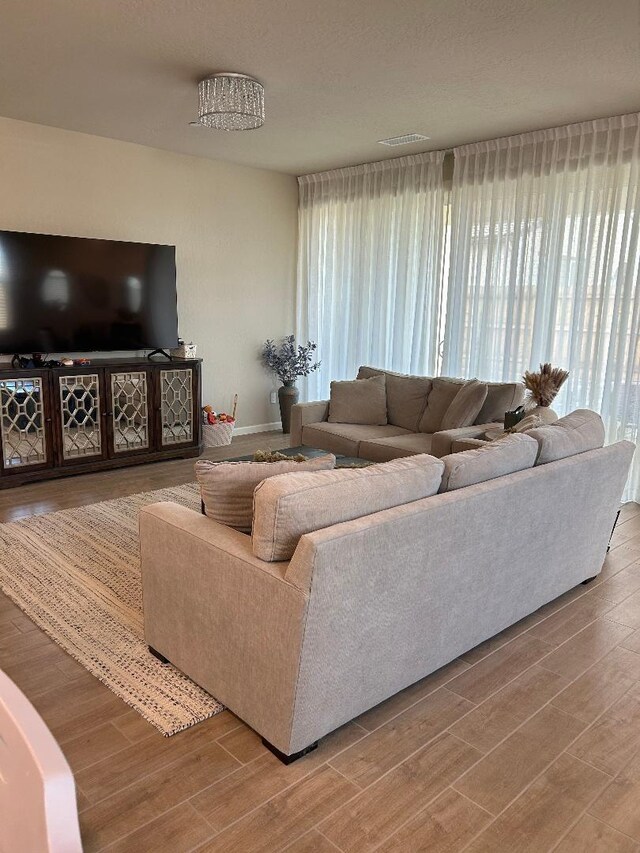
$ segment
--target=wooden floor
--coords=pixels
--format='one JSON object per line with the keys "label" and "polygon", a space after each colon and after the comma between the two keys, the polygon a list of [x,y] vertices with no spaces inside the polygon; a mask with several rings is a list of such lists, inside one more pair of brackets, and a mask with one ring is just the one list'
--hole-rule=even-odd
{"label": "wooden floor", "polygon": [[[32,700],[61,744],[76,776],[82,833],[86,851],[198,851],[321,853],[381,850],[385,853],[538,851],[627,853],[640,850],[640,507],[629,503],[623,510],[611,553],[597,582],[576,589],[326,738],[315,752],[287,768],[266,751],[255,734],[228,711],[167,740],[46,637],[9,600],[0,595],[0,664]],[[192,460],[103,473],[0,492],[0,519],[4,520],[192,480]],[[236,439],[232,452],[242,454],[258,447],[283,447],[283,437],[271,434]]]}

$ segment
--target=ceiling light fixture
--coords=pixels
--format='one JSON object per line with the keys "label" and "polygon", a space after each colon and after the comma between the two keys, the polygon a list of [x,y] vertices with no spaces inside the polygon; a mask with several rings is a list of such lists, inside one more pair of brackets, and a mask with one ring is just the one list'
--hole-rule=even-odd
{"label": "ceiling light fixture", "polygon": [[190,123],[193,125],[228,131],[257,129],[262,126],[265,120],[264,101],[264,87],[255,79],[245,74],[230,72],[221,72],[201,80],[198,85],[199,100],[198,119]]}
{"label": "ceiling light fixture", "polygon": [[412,133],[377,141],[381,144],[386,145],[391,147],[419,142],[429,139],[431,137],[416,133]]}

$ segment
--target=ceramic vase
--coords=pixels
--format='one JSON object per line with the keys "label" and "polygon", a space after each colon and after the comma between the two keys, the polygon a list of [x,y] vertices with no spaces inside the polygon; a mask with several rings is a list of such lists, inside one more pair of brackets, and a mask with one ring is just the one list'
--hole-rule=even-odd
{"label": "ceramic vase", "polygon": [[526,410],[526,416],[530,416],[533,415],[539,417],[543,424],[549,424],[558,420],[558,416],[556,412],[548,406],[537,406]]}
{"label": "ceramic vase", "polygon": [[291,418],[291,407],[298,401],[299,395],[299,391],[292,380],[281,386],[278,391],[279,404],[282,424],[282,430],[284,434],[290,434]]}

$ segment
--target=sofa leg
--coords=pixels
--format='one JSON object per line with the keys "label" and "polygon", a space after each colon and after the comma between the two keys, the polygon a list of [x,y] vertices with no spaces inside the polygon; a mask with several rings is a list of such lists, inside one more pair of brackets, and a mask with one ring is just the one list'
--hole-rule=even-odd
{"label": "sofa leg", "polygon": [[164,656],[151,646],[148,646],[149,652],[155,657],[163,664],[167,664],[171,662]]}
{"label": "sofa leg", "polygon": [[319,741],[316,741],[299,752],[289,755],[285,754],[269,743],[266,739],[262,738],[263,745],[273,753],[283,764],[288,765],[298,760],[309,753],[317,749]]}
{"label": "sofa leg", "polygon": [[582,583],[582,585],[587,585],[593,582],[598,576],[598,575],[585,579]]}

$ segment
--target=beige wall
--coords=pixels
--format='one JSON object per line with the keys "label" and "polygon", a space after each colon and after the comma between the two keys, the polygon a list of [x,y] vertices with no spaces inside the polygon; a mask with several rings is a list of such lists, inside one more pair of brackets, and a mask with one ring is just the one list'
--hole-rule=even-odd
{"label": "beige wall", "polygon": [[280,337],[294,329],[297,182],[292,176],[182,155],[108,139],[0,118],[0,229],[175,244],[177,256],[179,331],[184,340],[198,343],[198,353],[203,359],[203,397],[216,408],[229,409],[234,392],[239,393],[239,427],[270,423],[279,420],[278,407],[269,403],[269,392],[275,385],[256,359],[260,344],[268,337]]}

